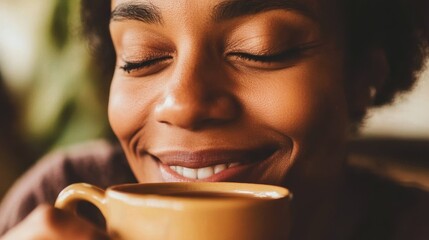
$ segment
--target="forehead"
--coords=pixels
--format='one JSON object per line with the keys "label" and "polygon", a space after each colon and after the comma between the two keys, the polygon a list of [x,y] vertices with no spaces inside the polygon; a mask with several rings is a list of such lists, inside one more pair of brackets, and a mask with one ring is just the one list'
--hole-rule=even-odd
{"label": "forehead", "polygon": [[324,19],[329,15],[326,10],[331,9],[335,6],[331,3],[335,0],[176,0],[172,1],[164,0],[112,0],[112,10],[116,9],[120,6],[126,5],[128,4],[150,6],[151,10],[157,10],[162,17],[174,15],[178,15],[175,17],[186,17],[181,14],[185,13],[194,17],[215,17],[219,15],[219,12],[226,12],[230,15],[233,15],[238,12],[244,13],[247,15],[256,14],[262,11],[277,9],[284,9],[292,11],[295,11],[313,18]]}

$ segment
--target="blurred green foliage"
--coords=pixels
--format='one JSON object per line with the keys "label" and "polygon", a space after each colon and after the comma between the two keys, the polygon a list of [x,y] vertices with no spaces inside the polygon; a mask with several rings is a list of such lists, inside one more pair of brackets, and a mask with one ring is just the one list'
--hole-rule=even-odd
{"label": "blurred green foliage", "polygon": [[[27,11],[32,11],[31,4],[41,4],[30,0],[13,1],[5,0],[7,2],[0,3],[1,27],[7,26],[1,31],[0,46],[11,52],[0,51],[0,76],[0,107],[2,113],[0,117],[0,198],[17,177],[45,153],[55,148],[90,139],[112,136],[107,121],[107,99],[106,86],[101,86],[88,53],[88,47],[80,34],[79,7],[79,1],[45,0],[40,11],[32,14],[40,18],[39,21],[21,21],[30,26],[23,26],[17,25],[15,19],[32,16]],[[21,28],[26,29],[37,28],[30,41],[35,44],[28,51],[35,51],[34,58],[29,61],[23,61],[18,66],[14,66],[12,61],[4,61],[12,57],[19,57],[16,50],[4,46],[13,41],[12,47],[17,49],[25,47],[15,34]],[[21,71],[31,72],[26,79],[22,79]],[[102,83],[109,84],[109,80]]]}

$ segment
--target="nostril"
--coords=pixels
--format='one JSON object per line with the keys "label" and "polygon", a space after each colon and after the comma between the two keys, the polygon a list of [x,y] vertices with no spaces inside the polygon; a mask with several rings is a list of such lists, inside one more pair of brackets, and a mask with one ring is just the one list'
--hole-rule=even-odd
{"label": "nostril", "polygon": [[225,119],[208,118],[204,119],[203,119],[198,123],[198,127],[211,126],[219,126],[227,122],[229,122]]}
{"label": "nostril", "polygon": [[157,121],[163,124],[170,125],[172,124],[167,121],[160,120],[162,121]]}
{"label": "nostril", "polygon": [[179,90],[186,91],[182,88],[172,91],[166,97],[155,106],[154,114],[157,122],[169,126],[173,126],[185,129],[196,130],[203,128],[218,126],[234,120],[240,115],[240,105],[238,101],[234,96],[221,92],[214,93],[214,92],[203,94],[199,92],[192,94],[188,92],[188,94],[178,93]]}

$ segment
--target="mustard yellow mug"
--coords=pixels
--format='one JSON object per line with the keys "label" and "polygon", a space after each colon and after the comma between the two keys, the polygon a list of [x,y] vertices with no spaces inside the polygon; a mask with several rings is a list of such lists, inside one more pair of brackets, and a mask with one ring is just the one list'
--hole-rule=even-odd
{"label": "mustard yellow mug", "polygon": [[218,182],[214,183],[167,183],[127,184],[110,187],[105,191],[89,184],[81,183],[70,185],[60,193],[55,204],[56,207],[74,212],[78,201],[87,201],[95,205],[105,217],[109,234],[115,239],[140,240],[283,240],[287,239],[290,227],[290,207],[291,195],[287,189],[276,186],[256,184]]}

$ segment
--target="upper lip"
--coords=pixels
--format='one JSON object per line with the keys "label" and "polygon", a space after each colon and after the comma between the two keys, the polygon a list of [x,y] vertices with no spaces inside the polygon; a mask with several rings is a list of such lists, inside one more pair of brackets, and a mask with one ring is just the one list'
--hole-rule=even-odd
{"label": "upper lip", "polygon": [[243,164],[264,160],[273,154],[278,149],[273,146],[263,146],[261,147],[246,149],[208,149],[196,151],[186,151],[178,150],[155,152],[147,153],[158,160],[162,163],[169,166],[180,166],[190,168],[201,168],[221,164],[225,164],[235,162],[239,162]]}

